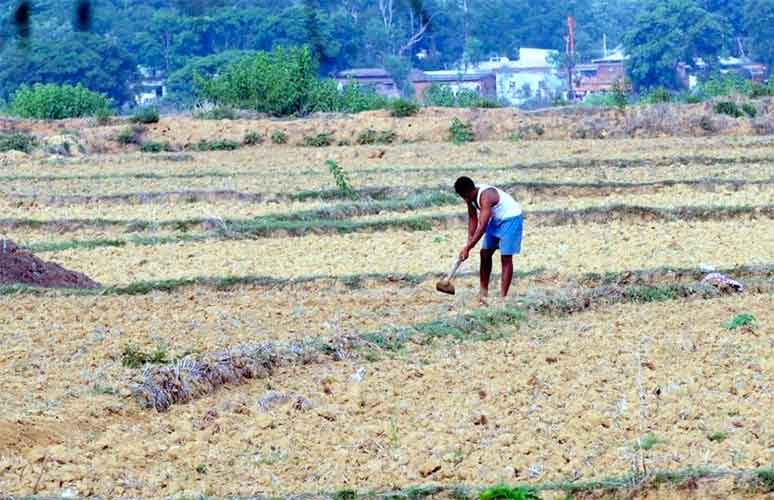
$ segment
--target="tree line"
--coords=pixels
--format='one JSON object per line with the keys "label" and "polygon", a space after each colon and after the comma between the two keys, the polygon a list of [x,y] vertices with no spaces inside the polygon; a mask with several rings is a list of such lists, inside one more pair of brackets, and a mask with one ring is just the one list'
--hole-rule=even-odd
{"label": "tree line", "polygon": [[209,0],[94,0],[89,32],[75,31],[70,22],[72,2],[61,0],[32,0],[30,35],[25,44],[16,40],[12,20],[16,0],[0,0],[0,99],[6,100],[22,83],[80,83],[121,103],[130,100],[130,85],[138,80],[138,65],[162,72],[180,96],[190,96],[195,72],[207,76],[244,55],[280,47],[309,46],[323,76],[350,67],[385,67],[404,81],[411,68],[426,69],[453,68],[461,61],[475,61],[498,55],[515,58],[519,47],[535,47],[566,50],[567,16],[574,16],[577,25],[576,44],[579,61],[601,56],[603,36],[610,48],[622,43],[630,55],[629,74],[636,87],[675,86],[674,68],[677,62],[701,57],[711,66],[722,56],[747,54],[767,63],[774,64],[774,0],[569,0],[562,2],[547,0]]}

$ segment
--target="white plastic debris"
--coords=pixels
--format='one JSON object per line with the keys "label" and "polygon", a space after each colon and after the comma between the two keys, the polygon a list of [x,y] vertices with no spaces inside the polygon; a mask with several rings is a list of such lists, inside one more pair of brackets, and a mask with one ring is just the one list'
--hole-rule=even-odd
{"label": "white plastic debris", "polygon": [[364,367],[360,367],[351,377],[351,379],[355,382],[361,382],[364,378],[366,374],[366,368]]}
{"label": "white plastic debris", "polygon": [[713,265],[705,263],[700,263],[699,268],[700,271],[704,273],[711,273],[716,271],[716,269]]}
{"label": "white plastic debris", "polygon": [[723,291],[743,292],[744,286],[739,282],[727,277],[720,273],[715,272],[709,274],[702,280],[702,284],[706,284],[711,285]]}

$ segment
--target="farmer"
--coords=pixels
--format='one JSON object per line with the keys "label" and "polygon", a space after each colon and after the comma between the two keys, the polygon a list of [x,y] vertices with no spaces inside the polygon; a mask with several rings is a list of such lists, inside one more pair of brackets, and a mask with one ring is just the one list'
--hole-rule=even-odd
{"label": "farmer", "polygon": [[483,184],[476,184],[472,179],[463,176],[457,179],[454,186],[456,193],[466,201],[469,216],[468,231],[468,241],[459,254],[460,260],[467,260],[470,252],[483,236],[484,240],[481,251],[480,284],[480,295],[482,302],[486,302],[492,268],[492,257],[496,250],[500,249],[502,269],[500,296],[504,298],[508,293],[513,278],[513,255],[520,254],[523,228],[523,217],[521,205],[507,193],[495,187]]}

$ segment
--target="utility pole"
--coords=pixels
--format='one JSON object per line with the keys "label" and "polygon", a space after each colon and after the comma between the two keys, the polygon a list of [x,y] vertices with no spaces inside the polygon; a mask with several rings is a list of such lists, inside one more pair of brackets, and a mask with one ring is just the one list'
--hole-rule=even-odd
{"label": "utility pole", "polygon": [[567,73],[568,71],[568,100],[572,101],[575,99],[574,84],[573,80],[575,61],[575,21],[572,16],[567,17],[568,35],[566,39]]}

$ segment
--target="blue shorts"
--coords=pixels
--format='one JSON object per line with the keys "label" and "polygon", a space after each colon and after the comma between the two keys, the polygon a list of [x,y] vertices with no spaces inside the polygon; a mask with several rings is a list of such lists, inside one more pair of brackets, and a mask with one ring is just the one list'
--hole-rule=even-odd
{"label": "blue shorts", "polygon": [[512,218],[503,220],[491,219],[486,230],[482,247],[484,249],[499,249],[502,255],[515,255],[520,253],[523,233],[523,215]]}

